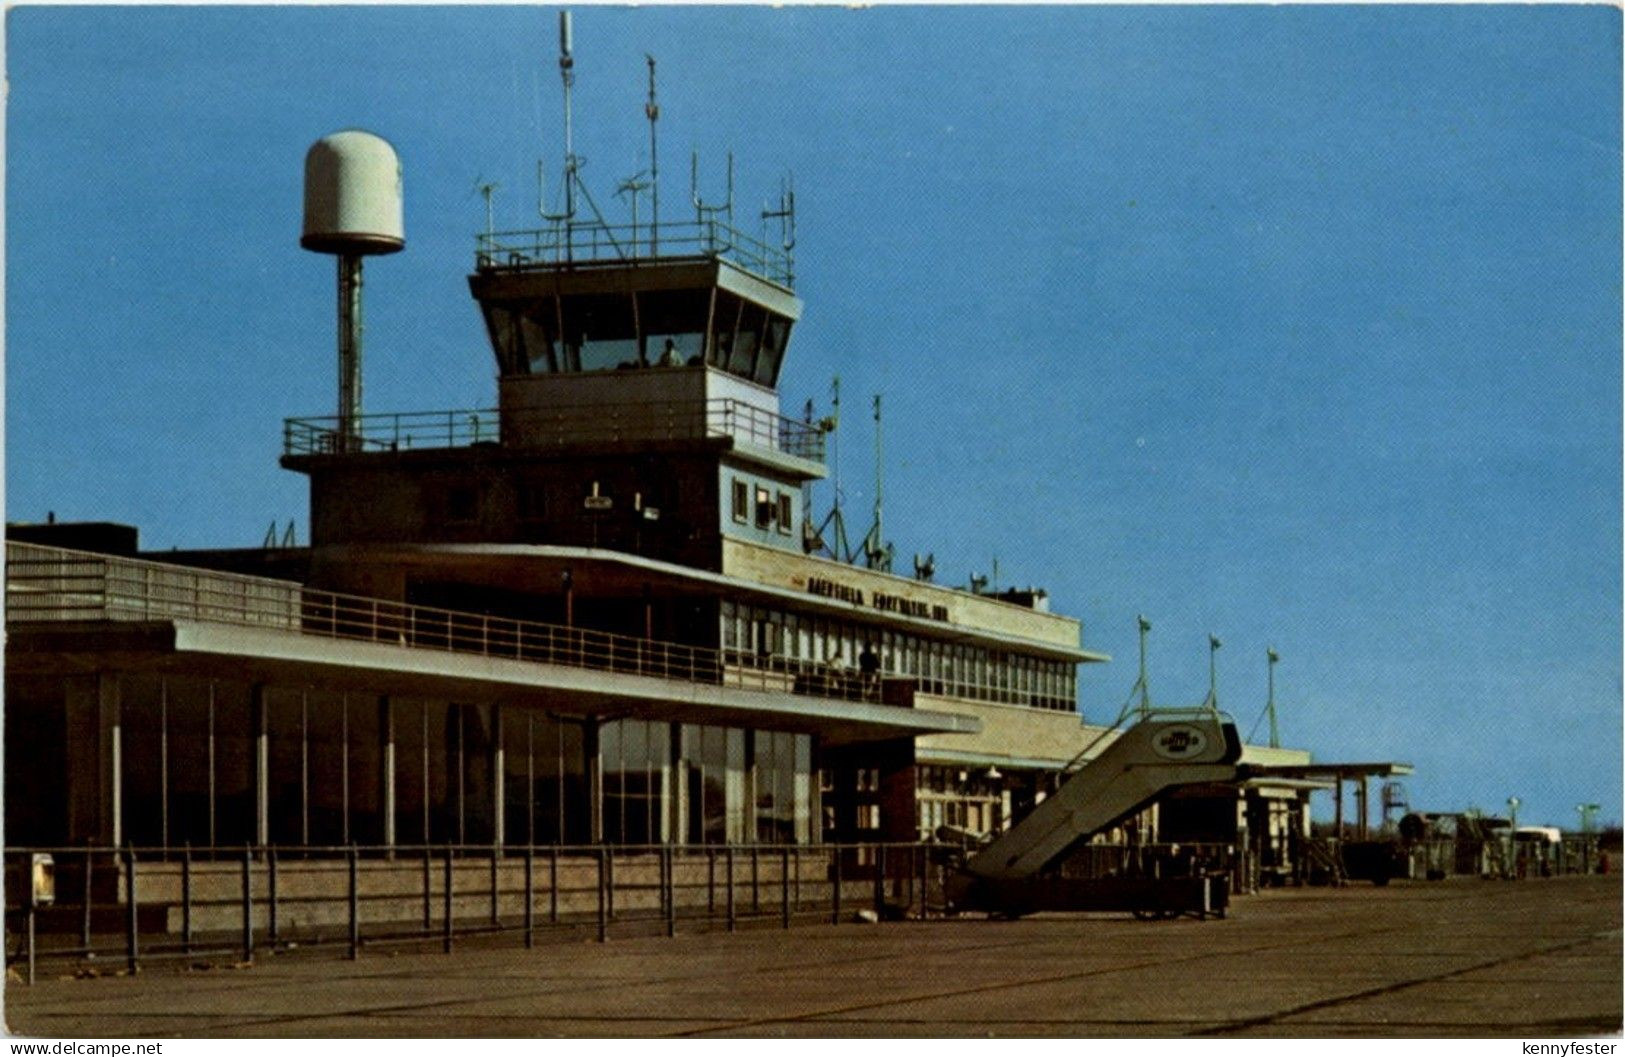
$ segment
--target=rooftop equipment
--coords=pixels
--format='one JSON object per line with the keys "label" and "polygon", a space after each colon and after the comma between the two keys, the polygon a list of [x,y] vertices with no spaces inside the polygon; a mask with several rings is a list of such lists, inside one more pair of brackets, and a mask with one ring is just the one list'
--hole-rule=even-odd
{"label": "rooftop equipment", "polygon": [[332,254],[338,257],[338,341],[339,401],[336,443],[341,452],[359,447],[358,426],[362,402],[362,257],[398,252],[404,245],[401,165],[393,147],[382,138],[357,128],[326,135],[310,147],[305,160],[304,214],[301,246],[311,251]]}

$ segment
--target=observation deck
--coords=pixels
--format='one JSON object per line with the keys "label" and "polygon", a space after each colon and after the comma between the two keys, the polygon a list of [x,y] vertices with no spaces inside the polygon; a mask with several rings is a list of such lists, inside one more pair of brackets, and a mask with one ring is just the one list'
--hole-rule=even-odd
{"label": "observation deck", "polygon": [[561,450],[578,447],[726,439],[739,446],[816,465],[820,477],[825,457],[825,433],[817,425],[786,417],[735,398],[709,398],[525,407],[502,410],[487,408],[366,415],[354,420],[354,434],[346,441],[336,416],[286,419],[284,425],[283,456],[293,458],[348,453],[440,450],[493,445],[532,450]]}
{"label": "observation deck", "polygon": [[937,732],[975,733],[981,726],[974,718],[883,703],[882,681],[828,665],[786,660],[768,669],[743,664],[737,652],[537,621],[520,620],[324,591],[291,582],[31,544],[6,545],[6,618],[9,666],[16,652],[188,652],[220,656],[227,665],[340,665],[397,684],[406,692],[424,692],[451,679],[465,689],[475,683],[545,691],[587,713],[657,702],[705,720],[747,723],[766,714],[834,736],[859,738]]}
{"label": "observation deck", "polygon": [[720,220],[662,221],[656,229],[648,225],[614,225],[582,220],[556,224],[544,229],[484,233],[477,236],[476,269],[482,272],[677,264],[685,261],[724,261],[788,290],[793,289],[794,269],[792,252],[741,232]]}

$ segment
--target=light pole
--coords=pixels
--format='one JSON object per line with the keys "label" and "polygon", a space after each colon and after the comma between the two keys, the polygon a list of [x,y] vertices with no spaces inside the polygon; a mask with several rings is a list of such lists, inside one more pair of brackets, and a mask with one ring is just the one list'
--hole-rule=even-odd
{"label": "light pole", "polygon": [[1267,647],[1268,678],[1268,692],[1267,705],[1269,725],[1269,744],[1271,748],[1279,748],[1280,744],[1275,704],[1274,689],[1274,675],[1275,665],[1280,661],[1280,655],[1271,647]]}
{"label": "light pole", "polygon": [[1600,805],[1595,803],[1583,803],[1576,805],[1576,809],[1580,816],[1580,829],[1582,853],[1582,872],[1589,874],[1592,869],[1592,827],[1594,816],[1600,809]]}
{"label": "light pole", "polygon": [[1508,838],[1508,852],[1507,859],[1508,877],[1516,877],[1517,859],[1517,847],[1516,843],[1517,825],[1517,809],[1521,802],[1517,796],[1511,796],[1507,801],[1510,816]]}
{"label": "light pole", "polygon": [[1215,635],[1210,632],[1210,691],[1208,696],[1207,705],[1212,712],[1217,713],[1218,707],[1216,680],[1216,653],[1222,646],[1221,640]]}
{"label": "light pole", "polygon": [[1138,615],[1139,649],[1139,672],[1138,685],[1140,694],[1139,713],[1141,719],[1147,718],[1152,710],[1149,695],[1147,661],[1147,637],[1152,625],[1143,615]]}

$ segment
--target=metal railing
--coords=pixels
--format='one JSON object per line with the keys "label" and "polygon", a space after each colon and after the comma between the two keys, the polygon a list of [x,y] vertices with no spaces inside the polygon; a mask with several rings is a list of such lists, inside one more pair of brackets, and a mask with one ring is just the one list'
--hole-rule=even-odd
{"label": "metal railing", "polygon": [[598,404],[516,410],[474,409],[364,415],[354,420],[355,438],[344,444],[337,417],[292,418],[285,420],[283,454],[292,456],[355,452],[387,452],[446,449],[501,443],[520,448],[557,448],[585,443],[687,440],[728,437],[817,462],[824,460],[825,434],[817,425],[786,417],[731,397],[702,400]]}
{"label": "metal railing", "polygon": [[793,257],[787,249],[770,245],[717,220],[661,221],[658,231],[658,244],[651,253],[648,225],[612,225],[586,220],[560,223],[544,229],[483,233],[476,237],[476,265],[480,270],[537,268],[573,264],[603,264],[652,262],[688,256],[727,260],[763,278],[790,288],[794,280]]}
{"label": "metal railing", "polygon": [[275,630],[328,638],[481,656],[761,691],[775,691],[842,700],[880,701],[881,682],[818,663],[786,660],[769,668],[728,664],[722,650],[580,628],[420,606],[306,588],[296,583],[23,543],[7,543],[6,584],[6,623],[114,620],[137,621],[180,619]]}
{"label": "metal railing", "polygon": [[[876,920],[919,917],[941,907],[946,863],[937,845],[874,842],[812,845],[482,846],[448,844],[389,847],[315,846],[9,848],[5,851],[7,962],[30,984],[40,960],[116,966],[133,973],[155,960],[214,956],[249,963],[262,951],[325,947],[355,959],[366,949],[401,943],[435,942],[449,954],[460,939],[517,936],[530,948],[542,933],[607,940],[613,931],[636,933],[736,929],[749,924],[837,923],[869,910]],[[33,901],[30,874],[37,855],[50,856],[55,900],[40,906]]]}

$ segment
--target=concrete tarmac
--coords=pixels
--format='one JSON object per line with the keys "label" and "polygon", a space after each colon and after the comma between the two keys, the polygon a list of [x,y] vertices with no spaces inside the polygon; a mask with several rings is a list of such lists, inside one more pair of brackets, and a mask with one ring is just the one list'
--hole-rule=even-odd
{"label": "concrete tarmac", "polygon": [[1009,922],[964,919],[716,932],[546,943],[525,951],[513,935],[453,952],[365,951],[356,963],[317,954],[262,956],[254,968],[205,971],[158,964],[133,977],[65,978],[46,966],[34,988],[7,985],[5,1016],[12,1033],[49,1037],[587,1037],[1204,1036],[1536,1038],[1617,1035],[1622,1027],[1621,884],[1612,876],[1502,882],[1464,880],[1270,891],[1236,899],[1226,920],[1143,922],[1117,916],[1050,915]]}

